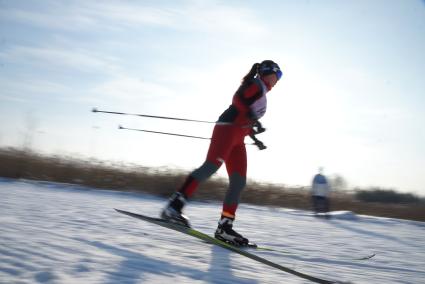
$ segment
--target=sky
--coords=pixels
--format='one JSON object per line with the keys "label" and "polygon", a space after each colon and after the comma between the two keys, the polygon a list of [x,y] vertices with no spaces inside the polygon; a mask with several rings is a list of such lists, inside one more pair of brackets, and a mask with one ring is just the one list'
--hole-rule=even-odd
{"label": "sky", "polygon": [[[125,127],[209,137],[214,125],[95,113],[91,112],[93,107],[104,110],[215,121],[228,106],[241,79],[255,62],[271,58],[282,67],[283,77],[268,95],[268,108],[262,122],[267,131],[257,137],[269,148],[262,151],[248,145],[248,178],[256,181],[305,186],[310,184],[319,167],[323,167],[326,175],[343,177],[349,187],[379,187],[425,195],[425,95],[425,52],[425,2],[417,0],[333,1],[212,1],[6,1],[0,1],[0,146],[27,146],[43,153],[130,163],[146,166],[178,168],[188,172],[203,163],[209,145],[208,141],[117,129],[119,124]],[[224,166],[217,174],[224,177],[226,173]]]}

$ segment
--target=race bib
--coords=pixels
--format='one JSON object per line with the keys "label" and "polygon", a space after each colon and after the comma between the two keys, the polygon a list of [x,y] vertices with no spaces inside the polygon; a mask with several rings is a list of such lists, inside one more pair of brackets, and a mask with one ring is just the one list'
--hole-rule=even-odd
{"label": "race bib", "polygon": [[263,96],[252,104],[250,107],[251,108],[251,112],[255,115],[256,119],[258,119],[262,117],[265,114],[267,106],[267,99],[265,94],[263,94]]}

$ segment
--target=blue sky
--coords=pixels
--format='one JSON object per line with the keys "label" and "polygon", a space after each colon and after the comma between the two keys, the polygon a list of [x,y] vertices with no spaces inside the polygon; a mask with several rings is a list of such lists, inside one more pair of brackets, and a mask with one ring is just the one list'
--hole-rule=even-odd
{"label": "blue sky", "polygon": [[[91,108],[208,120],[215,120],[228,105],[240,81],[254,62],[272,58],[282,66],[284,77],[268,95],[268,110],[262,122],[268,131],[259,137],[269,148],[263,151],[248,147],[248,176],[254,180],[295,185],[308,185],[319,166],[323,166],[327,175],[339,174],[346,179],[350,187],[380,186],[425,195],[425,111],[425,81],[425,3],[419,0],[364,1],[204,1],[0,1],[0,146],[21,146],[28,135],[34,149],[49,153],[84,156],[105,160],[130,162],[142,165],[178,167],[188,171],[202,164],[208,145],[205,141],[119,130],[117,125],[209,137],[213,126],[91,113]],[[225,176],[224,167],[218,174]]]}

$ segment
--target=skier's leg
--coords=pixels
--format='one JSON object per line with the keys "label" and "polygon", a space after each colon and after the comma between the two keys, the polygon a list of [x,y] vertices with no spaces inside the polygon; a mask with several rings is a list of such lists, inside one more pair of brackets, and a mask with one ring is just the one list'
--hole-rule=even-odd
{"label": "skier's leg", "polygon": [[219,169],[220,165],[215,164],[207,160],[199,167],[190,174],[189,175],[178,191],[180,193],[187,199],[191,197],[198,187],[200,183],[206,180],[211,176]]}
{"label": "skier's leg", "polygon": [[313,207],[315,214],[316,214],[320,213],[320,197],[315,195],[313,195],[312,198],[313,203]]}
{"label": "skier's leg", "polygon": [[229,154],[233,139],[228,127],[227,128],[216,126],[214,129],[213,134],[208,152],[206,161],[198,168],[188,175],[188,176],[180,188],[173,194],[164,210],[162,211],[161,216],[164,219],[181,224],[190,227],[188,219],[186,216],[182,214],[182,210],[187,201],[194,193],[197,189],[200,183],[206,180],[218,170]]}
{"label": "skier's leg", "polygon": [[222,214],[217,229],[215,233],[215,237],[221,240],[229,242],[238,245],[248,245],[249,241],[237,232],[233,230],[233,222],[235,218],[235,213],[239,203],[240,195],[246,184],[246,174],[247,162],[245,145],[242,144],[235,147],[230,154],[226,162],[226,166],[229,176],[229,187],[224,200]]}
{"label": "skier's leg", "polygon": [[220,167],[208,161],[205,161],[200,167],[192,172],[186,179],[178,191],[175,192],[171,197],[167,205],[161,214],[161,218],[181,224],[190,227],[189,220],[186,216],[182,214],[182,210],[185,205],[187,201],[192,195],[198,187],[199,183],[205,180],[215,173],[218,169]]}
{"label": "skier's leg", "polygon": [[330,208],[330,204],[329,197],[324,197],[325,206],[324,210],[326,218],[330,218],[332,216],[329,214]]}
{"label": "skier's leg", "polygon": [[214,174],[221,166],[225,160],[227,160],[233,146],[234,134],[234,128],[230,126],[224,126],[216,125],[214,129],[207,155],[206,160],[199,168],[195,170],[188,176],[183,184],[178,191],[183,195],[186,199],[191,197],[197,189],[200,183],[204,181]]}
{"label": "skier's leg", "polygon": [[240,144],[235,147],[230,154],[226,163],[226,167],[229,177],[229,186],[227,191],[225,197],[223,204],[223,215],[233,218],[235,218],[235,214],[239,203],[240,197],[242,191],[245,187],[246,183],[247,161],[246,149],[244,144]]}
{"label": "skier's leg", "polygon": [[318,213],[324,213],[324,205],[325,205],[324,201],[325,201],[323,196],[317,196],[316,199],[317,197],[317,201]]}

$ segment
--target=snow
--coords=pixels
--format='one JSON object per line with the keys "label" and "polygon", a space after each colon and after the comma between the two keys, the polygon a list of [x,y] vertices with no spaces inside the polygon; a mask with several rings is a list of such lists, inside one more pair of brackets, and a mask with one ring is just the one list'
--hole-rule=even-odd
{"label": "snow", "polygon": [[[117,213],[113,207],[152,216],[157,216],[167,200],[142,194],[92,189],[74,185],[20,180],[0,179],[0,283],[234,283],[311,283],[305,280],[186,235]],[[234,227],[243,234],[260,245],[277,251],[250,251],[266,259],[313,276],[353,283],[425,283],[425,223],[419,222],[359,215],[346,211],[332,212],[332,219],[316,218],[306,211],[264,207],[241,204]],[[216,202],[190,202],[184,213],[191,217],[193,227],[213,235],[222,205]],[[366,260],[354,260],[375,252],[376,257]]]}

